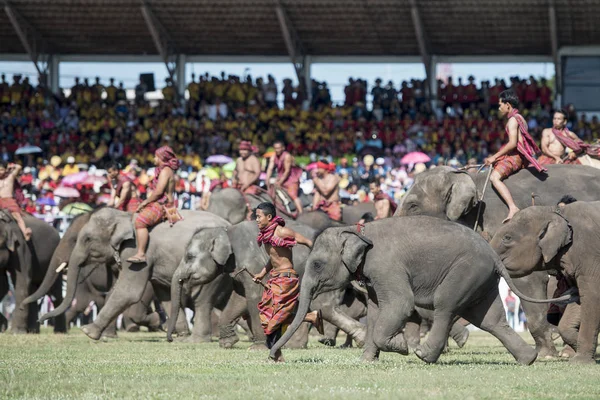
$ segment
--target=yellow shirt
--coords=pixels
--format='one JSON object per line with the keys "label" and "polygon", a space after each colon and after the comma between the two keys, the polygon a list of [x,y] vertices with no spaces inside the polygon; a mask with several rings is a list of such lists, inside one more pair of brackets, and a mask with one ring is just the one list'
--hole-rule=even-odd
{"label": "yellow shirt", "polygon": [[71,165],[69,164],[65,165],[65,166],[62,171],[62,176],[67,176],[79,172],[79,169],[77,165],[75,164]]}

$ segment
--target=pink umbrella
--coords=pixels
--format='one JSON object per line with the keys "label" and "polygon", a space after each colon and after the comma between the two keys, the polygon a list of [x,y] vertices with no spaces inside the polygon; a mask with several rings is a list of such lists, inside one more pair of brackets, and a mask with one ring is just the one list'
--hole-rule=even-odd
{"label": "pink umbrella", "polygon": [[59,197],[66,198],[76,198],[80,197],[80,194],[78,190],[74,188],[63,186],[61,186],[54,190],[54,195]]}
{"label": "pink umbrella", "polygon": [[316,163],[311,163],[306,166],[305,169],[306,171],[310,171],[317,168],[317,163],[315,162]]}
{"label": "pink umbrella", "polygon": [[80,172],[69,175],[63,178],[61,182],[64,185],[73,186],[84,182],[89,176],[88,172],[82,171],[84,172]]}
{"label": "pink umbrella", "polygon": [[88,176],[82,183],[85,185],[93,185],[96,183],[104,184],[107,183],[107,179],[106,178],[102,176],[88,175]]}
{"label": "pink umbrella", "polygon": [[412,152],[407,154],[401,159],[401,164],[407,164],[426,163],[432,160],[431,159],[430,157],[424,153],[420,152]]}

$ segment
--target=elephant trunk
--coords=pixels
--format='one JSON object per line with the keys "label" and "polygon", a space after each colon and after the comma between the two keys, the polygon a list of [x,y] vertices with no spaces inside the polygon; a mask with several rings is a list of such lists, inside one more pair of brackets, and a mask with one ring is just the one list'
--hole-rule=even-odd
{"label": "elephant trunk", "polygon": [[52,311],[42,316],[38,321],[42,322],[50,318],[55,317],[64,313],[70,305],[75,295],[78,280],[80,271],[79,264],[75,264],[68,268],[67,275],[67,292],[65,297],[59,307],[56,308]]}
{"label": "elephant trunk", "polygon": [[50,291],[56,280],[60,276],[60,272],[67,266],[67,262],[58,262],[61,261],[53,257],[47,270],[44,279],[42,283],[36,291],[25,299],[21,304],[24,305],[32,303],[40,299]]}
{"label": "elephant trunk", "polygon": [[269,357],[274,358],[277,351],[286,344],[304,321],[309,309],[314,288],[314,285],[308,283],[308,280],[305,276],[302,283],[300,295],[300,299],[297,311],[294,320],[284,334],[271,349]]}
{"label": "elephant trunk", "polygon": [[182,289],[184,281],[183,279],[174,278],[171,287],[171,309],[170,311],[167,335],[167,341],[172,342],[173,340],[172,335],[175,329],[180,309],[182,306]]}
{"label": "elephant trunk", "polygon": [[523,300],[533,303],[543,303],[566,304],[578,301],[579,299],[578,293],[576,289],[567,291],[564,295],[557,298],[545,299],[538,299],[532,298],[521,293],[517,287],[515,286],[509,273],[501,260],[499,258],[496,261],[495,267],[500,276],[505,280],[511,291]]}

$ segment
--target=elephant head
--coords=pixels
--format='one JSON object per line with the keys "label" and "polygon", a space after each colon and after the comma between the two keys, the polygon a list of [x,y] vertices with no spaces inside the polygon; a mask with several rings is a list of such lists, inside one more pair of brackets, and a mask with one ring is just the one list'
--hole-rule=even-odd
{"label": "elephant head", "polygon": [[305,270],[302,280],[298,308],[294,320],[283,336],[271,350],[271,357],[287,342],[300,326],[309,310],[311,301],[321,293],[345,288],[355,275],[360,273],[368,251],[372,246],[372,242],[368,239],[349,228],[330,228],[318,237],[306,262]]}
{"label": "elephant head", "polygon": [[476,203],[477,195],[477,189],[474,181],[466,172],[458,171],[448,167],[439,167],[423,172],[417,175],[413,184],[396,211],[395,216],[427,215],[455,221],[470,211]]}
{"label": "elephant head", "polygon": [[78,279],[81,268],[91,264],[114,265],[119,255],[121,248],[126,245],[134,247],[135,234],[130,214],[110,208],[103,208],[91,214],[88,222],[80,231],[68,261],[67,282],[67,293],[61,305],[51,312],[42,316],[41,321],[61,314],[67,309],[74,297]]}
{"label": "elephant head", "polygon": [[245,220],[247,215],[248,210],[244,196],[238,189],[227,188],[211,193],[209,205],[207,211],[208,211],[221,217],[232,224],[236,224]]}
{"label": "elephant head", "polygon": [[192,237],[186,248],[185,254],[175,272],[172,279],[171,288],[171,310],[167,335],[168,341],[172,341],[172,336],[180,308],[184,308],[183,295],[184,284],[190,296],[193,288],[211,282],[221,273],[232,273],[236,265],[228,233],[225,228],[207,228],[198,230]]}
{"label": "elephant head", "polygon": [[572,242],[572,230],[566,219],[559,213],[555,207],[539,206],[533,206],[520,211],[507,223],[500,227],[490,244],[500,257],[509,273],[513,277],[520,277],[528,275],[536,270],[554,269],[558,265],[554,262],[557,255]]}

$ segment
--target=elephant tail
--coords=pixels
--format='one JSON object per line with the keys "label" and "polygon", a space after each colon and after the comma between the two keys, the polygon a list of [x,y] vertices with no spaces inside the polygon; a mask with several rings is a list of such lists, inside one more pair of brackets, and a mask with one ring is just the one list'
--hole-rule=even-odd
{"label": "elephant tail", "polygon": [[497,257],[495,261],[495,268],[498,273],[506,282],[512,292],[523,300],[533,303],[542,303],[567,304],[579,301],[579,297],[577,288],[572,288],[565,292],[565,294],[557,298],[545,299],[537,299],[524,295],[514,284],[511,277],[502,261]]}

